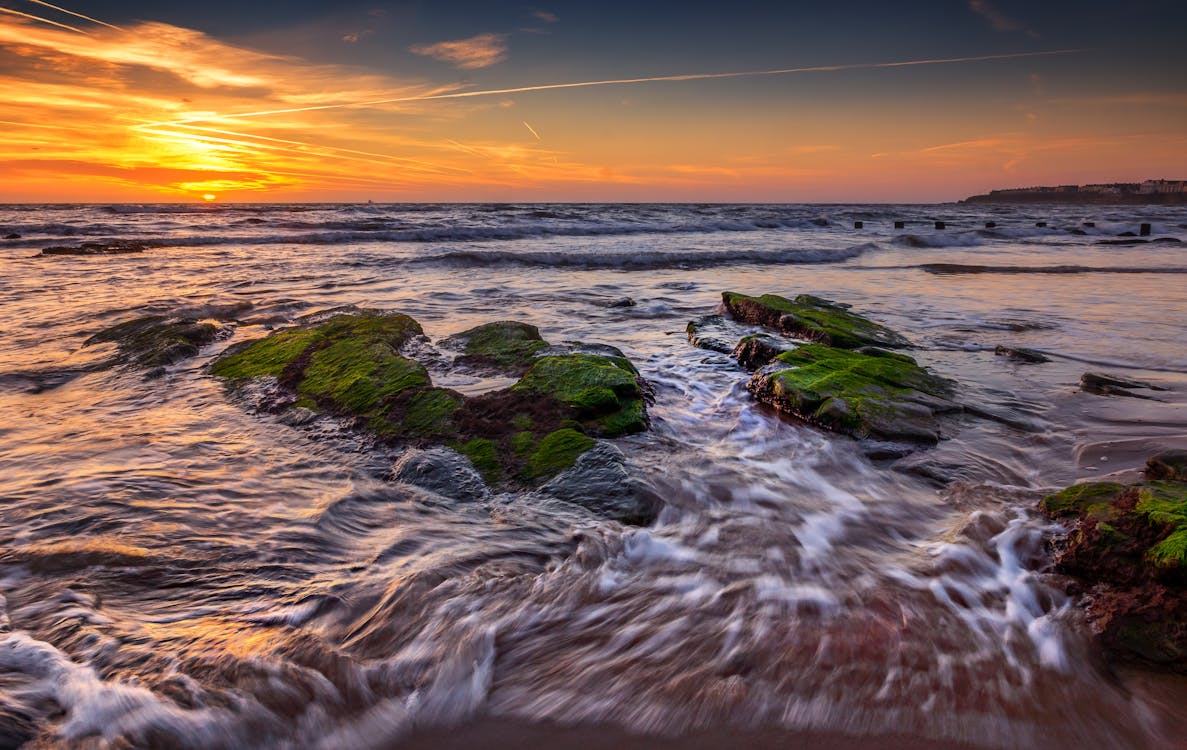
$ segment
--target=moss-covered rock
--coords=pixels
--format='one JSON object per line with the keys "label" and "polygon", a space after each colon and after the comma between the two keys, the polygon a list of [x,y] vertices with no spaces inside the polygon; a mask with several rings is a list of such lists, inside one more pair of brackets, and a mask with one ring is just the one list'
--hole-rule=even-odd
{"label": "moss-covered rock", "polygon": [[928,372],[909,358],[877,356],[816,344],[779,354],[772,363],[756,372],[748,385],[755,398],[784,412],[826,428],[863,438],[925,442],[936,442],[941,435],[937,415],[960,410],[960,406],[950,400],[953,384]]}
{"label": "moss-covered rock", "polygon": [[103,343],[114,343],[117,348],[117,358],[112,364],[122,364],[152,371],[196,355],[202,347],[215,341],[226,328],[212,322],[190,319],[179,319],[157,315],[136,318],[101,330],[84,341],[83,347]]}
{"label": "moss-covered rock", "polygon": [[490,486],[538,485],[573,465],[577,458],[595,444],[595,437],[615,437],[646,429],[648,422],[642,382],[633,365],[617,349],[576,344],[552,349],[532,326],[509,321],[477,327],[453,338],[453,345],[480,358],[483,365],[522,371],[522,378],[510,388],[468,397],[448,389],[434,387],[427,369],[408,355],[408,344],[424,334],[416,321],[405,315],[369,310],[310,318],[308,322],[229,349],[212,364],[210,372],[236,386],[261,377],[274,378],[282,397],[276,404],[277,409],[298,408],[350,418],[383,441],[419,447],[446,446],[465,456]]}
{"label": "moss-covered rock", "polygon": [[756,325],[767,326],[787,335],[840,348],[852,349],[868,345],[892,348],[901,348],[911,346],[908,340],[890,329],[849,311],[847,306],[810,295],[799,295],[793,300],[771,294],[754,297],[727,291],[722,294],[724,307],[735,319]]}
{"label": "moss-covered rock", "polygon": [[1152,457],[1147,462],[1145,473],[1148,479],[1160,479],[1187,482],[1187,451],[1181,450],[1165,451]]}
{"label": "moss-covered rock", "polygon": [[798,348],[796,344],[790,340],[762,333],[756,333],[742,337],[734,348],[731,353],[744,368],[751,370],[757,369],[769,363],[782,353]]}
{"label": "moss-covered rock", "polygon": [[541,338],[538,327],[514,321],[499,321],[478,326],[449,337],[443,341],[441,345],[463,352],[457,359],[457,364],[518,374],[525,372],[531,365],[536,355],[549,345]]}
{"label": "moss-covered rock", "polygon": [[648,424],[643,391],[634,367],[624,358],[579,353],[540,358],[512,389],[521,392],[532,392],[555,400],[572,409],[576,417],[591,434],[606,437],[616,437],[645,430]]}
{"label": "moss-covered rock", "polygon": [[1161,463],[1152,459],[1145,484],[1133,485],[1103,482],[1077,484],[1043,498],[1039,505],[1047,515],[1070,522],[1071,528],[1061,543],[1056,560],[1056,570],[1082,579],[1091,588],[1086,610],[1105,646],[1122,657],[1135,657],[1187,671],[1187,482],[1164,479]]}

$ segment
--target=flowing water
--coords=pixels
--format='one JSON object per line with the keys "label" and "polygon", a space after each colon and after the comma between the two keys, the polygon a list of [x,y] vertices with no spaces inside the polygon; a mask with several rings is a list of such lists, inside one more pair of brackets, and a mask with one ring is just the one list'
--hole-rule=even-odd
{"label": "flowing water", "polygon": [[[1187,239],[1187,209],[924,206],[516,205],[121,206],[0,206],[0,256],[0,747],[30,739],[30,747],[385,748],[473,726],[466,747],[494,746],[506,727],[533,727],[530,745],[594,747],[596,738],[685,735],[687,740],[740,737],[910,738],[905,746],[1178,747],[1185,740],[1164,709],[1167,696],[1111,671],[1050,567],[1043,533],[1057,530],[1032,511],[1045,489],[1139,467],[1155,449],[1187,446],[1187,246],[1174,242],[1109,244],[1147,220],[1155,238]],[[350,303],[414,315],[433,339],[494,319],[536,323],[546,339],[610,343],[626,351],[655,390],[652,431],[616,442],[664,508],[649,528],[630,527],[512,493],[465,505],[386,478],[394,455],[341,432],[305,429],[243,407],[205,368],[228,343],[257,337],[304,314]],[[725,356],[690,346],[685,322],[713,311],[723,291],[811,293],[846,302],[915,340],[920,362],[960,382],[969,399],[1011,423],[969,419],[949,439],[894,469],[867,456],[857,442],[782,419],[750,401],[744,372]],[[89,333],[152,311],[239,320],[233,335],[150,380],[137,371],[90,368],[111,350],[80,345]],[[1084,370],[1104,370],[1169,387],[1154,401],[1093,396],[1075,387]],[[153,240],[163,246],[136,255],[34,257],[40,247],[105,239]],[[1048,351],[1052,363],[1022,366],[992,352],[999,343]]]}

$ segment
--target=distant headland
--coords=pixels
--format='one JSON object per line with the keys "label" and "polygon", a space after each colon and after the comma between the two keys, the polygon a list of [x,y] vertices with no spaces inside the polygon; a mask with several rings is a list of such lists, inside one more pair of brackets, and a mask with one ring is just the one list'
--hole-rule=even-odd
{"label": "distant headland", "polygon": [[974,195],[959,202],[963,203],[994,204],[1040,203],[1061,204],[1144,204],[1177,205],[1187,204],[1187,180],[1170,180],[1160,179],[1133,183],[1045,186],[992,190],[988,194]]}

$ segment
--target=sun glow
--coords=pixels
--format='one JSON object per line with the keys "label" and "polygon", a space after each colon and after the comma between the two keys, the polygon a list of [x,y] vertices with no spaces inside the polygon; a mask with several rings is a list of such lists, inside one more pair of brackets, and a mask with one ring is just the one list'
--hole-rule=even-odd
{"label": "sun glow", "polygon": [[215,201],[217,197],[216,195],[207,193],[202,196],[203,200],[207,202],[211,202]]}

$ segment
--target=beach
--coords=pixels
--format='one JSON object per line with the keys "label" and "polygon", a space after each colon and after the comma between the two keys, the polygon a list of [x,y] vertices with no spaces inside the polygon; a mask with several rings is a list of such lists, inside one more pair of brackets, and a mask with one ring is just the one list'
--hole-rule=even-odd
{"label": "beach", "polygon": [[[1187,446],[1187,208],[1172,206],[573,204],[65,204],[0,206],[0,279],[0,651],[0,747],[136,747],[720,747],[740,736],[755,747],[1181,748],[1184,678],[1117,661],[1102,650],[1066,577],[1054,574],[1052,543],[1067,526],[1038,512],[1041,498],[1082,479],[1135,482],[1150,455]],[[622,521],[510,484],[466,502],[391,476],[404,449],[337,419],[295,420],[210,372],[220,354],[316,315],[350,306],[411,315],[432,344],[489,321],[523,321],[554,346],[577,342],[615,347],[636,367],[647,397],[648,429],[611,438],[632,481],[656,502],[653,518]],[[911,356],[992,418],[961,415],[944,422],[940,441],[899,456],[869,450],[868,442],[776,413],[747,390],[751,374],[727,354],[690,344],[688,322],[720,313],[723,293],[810,295],[841,303],[909,339]],[[219,332],[189,355],[150,369],[128,366],[113,343],[82,344],[103,329],[149,315],[210,322]],[[1140,398],[1086,392],[1079,384],[1088,371],[1141,381]],[[459,373],[433,383],[475,396],[515,381]],[[120,241],[140,244],[120,254],[40,254],[41,249]],[[1023,362],[998,348],[1039,352],[1045,362]]]}

